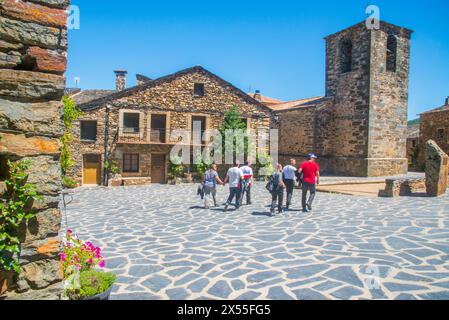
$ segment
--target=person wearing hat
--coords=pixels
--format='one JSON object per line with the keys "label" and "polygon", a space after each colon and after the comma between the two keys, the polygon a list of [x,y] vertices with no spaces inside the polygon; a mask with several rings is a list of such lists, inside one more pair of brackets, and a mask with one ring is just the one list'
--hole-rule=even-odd
{"label": "person wearing hat", "polygon": [[[312,210],[312,205],[315,197],[316,191],[316,185],[319,184],[320,174],[320,168],[316,162],[317,156],[311,152],[307,157],[308,161],[304,162],[300,167],[298,171],[299,174],[303,173],[302,196],[302,204],[303,212],[307,212]],[[310,190],[310,196],[307,201],[307,194]]]}

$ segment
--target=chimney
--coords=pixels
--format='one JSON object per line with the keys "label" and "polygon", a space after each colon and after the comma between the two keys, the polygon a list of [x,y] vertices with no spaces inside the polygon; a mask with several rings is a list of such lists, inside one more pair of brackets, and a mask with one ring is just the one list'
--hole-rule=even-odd
{"label": "chimney", "polygon": [[447,97],[445,101],[445,105],[448,106],[449,106],[449,97]]}
{"label": "chimney", "polygon": [[254,95],[254,99],[260,102],[261,101],[262,101],[261,93],[260,90],[256,90]]}
{"label": "chimney", "polygon": [[121,91],[126,89],[126,77],[127,71],[125,70],[115,70],[114,72],[116,75],[116,91]]}

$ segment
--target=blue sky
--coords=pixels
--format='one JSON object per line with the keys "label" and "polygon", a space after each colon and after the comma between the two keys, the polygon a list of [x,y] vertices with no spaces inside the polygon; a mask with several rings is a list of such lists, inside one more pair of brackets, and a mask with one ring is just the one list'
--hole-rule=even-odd
{"label": "blue sky", "polygon": [[356,0],[324,1],[264,1],[242,0],[211,1],[198,0],[192,1],[168,0],[164,1],[72,0],[72,4],[80,7],[81,19],[81,29],[69,31],[69,61],[67,74],[67,85],[73,88],[75,76],[81,78],[80,87],[84,89],[113,89],[115,85],[113,70],[119,68],[129,70],[128,86],[135,85],[135,74],[140,73],[155,78],[196,65],[201,65],[245,91],[259,89],[264,95],[285,100],[290,100],[324,94],[325,71],[323,37],[362,21],[365,17],[365,7],[369,4],[376,4],[380,9],[381,19],[413,30],[411,60],[409,110],[409,119],[416,118],[416,114],[443,104],[445,97],[449,95],[449,27],[446,22],[449,11],[449,0],[408,1],[392,0],[378,1]]}

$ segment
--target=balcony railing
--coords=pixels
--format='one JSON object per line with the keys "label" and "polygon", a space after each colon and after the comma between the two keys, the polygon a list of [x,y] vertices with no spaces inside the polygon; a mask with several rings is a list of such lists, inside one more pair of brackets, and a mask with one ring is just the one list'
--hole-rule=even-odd
{"label": "balcony railing", "polygon": [[157,128],[153,128],[147,131],[149,131],[149,138],[150,142],[154,142],[165,143],[166,141],[166,129]]}
{"label": "balcony railing", "polygon": [[[118,131],[118,141],[124,143],[122,142],[137,143],[171,143],[169,138],[170,132],[163,128],[158,128],[144,129],[140,128],[120,127]],[[206,131],[201,131],[201,135],[200,144],[205,144],[204,133]],[[192,138],[193,140],[193,133]]]}
{"label": "balcony railing", "polygon": [[120,127],[118,134],[118,138],[119,142],[143,142],[162,143],[166,143],[166,129],[156,128],[148,129],[148,130],[140,128]]}

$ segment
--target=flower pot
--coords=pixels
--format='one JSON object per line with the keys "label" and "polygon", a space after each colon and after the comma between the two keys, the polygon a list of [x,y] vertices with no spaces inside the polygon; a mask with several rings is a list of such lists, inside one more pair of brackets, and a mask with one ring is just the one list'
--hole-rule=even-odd
{"label": "flower pot", "polygon": [[98,294],[94,296],[88,297],[83,298],[82,300],[92,300],[103,301],[108,300],[110,299],[110,295],[112,291],[113,286],[112,285],[109,289],[102,293]]}

